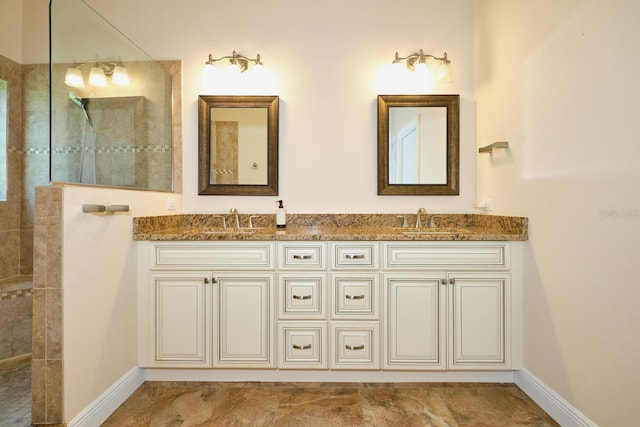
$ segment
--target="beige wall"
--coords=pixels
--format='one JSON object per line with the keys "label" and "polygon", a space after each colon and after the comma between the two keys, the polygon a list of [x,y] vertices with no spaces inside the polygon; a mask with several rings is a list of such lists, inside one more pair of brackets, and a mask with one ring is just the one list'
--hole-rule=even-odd
{"label": "beige wall", "polygon": [[[72,186],[63,188],[63,244],[64,252],[62,268],[64,294],[63,311],[63,334],[64,407],[65,421],[70,421],[131,369],[137,366],[136,295],[137,266],[136,245],[131,239],[133,216],[153,215],[164,211],[167,194],[145,191],[102,189]],[[81,209],[83,203],[104,204],[126,204],[130,206],[130,213],[106,214],[84,214]]]}
{"label": "beige wall", "polygon": [[494,198],[497,213],[529,216],[530,233],[525,268],[525,367],[600,426],[628,426],[640,419],[638,400],[640,385],[640,279],[638,238],[640,234],[640,145],[637,138],[640,133],[640,87],[637,82],[640,59],[638,45],[640,22],[640,3],[634,0],[604,2],[597,0],[538,1],[481,0],[477,2],[477,106],[478,146],[497,140],[508,140],[512,149],[478,156],[478,196]]}
{"label": "beige wall", "polygon": [[2,9],[2,13],[0,13],[0,54],[18,63],[22,63],[22,27],[23,23],[22,18],[22,0],[3,0],[1,5]]}

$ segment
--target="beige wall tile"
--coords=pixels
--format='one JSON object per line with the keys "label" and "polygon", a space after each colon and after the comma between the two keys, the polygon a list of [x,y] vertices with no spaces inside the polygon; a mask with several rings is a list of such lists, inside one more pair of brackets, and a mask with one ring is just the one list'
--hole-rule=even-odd
{"label": "beige wall tile", "polygon": [[40,359],[32,358],[32,379],[31,383],[32,391],[32,424],[42,424],[46,422],[46,360]]}
{"label": "beige wall tile", "polygon": [[[32,359],[44,359],[45,355],[45,338],[46,334],[45,321],[46,299],[46,289],[34,288],[32,292],[33,309],[32,328]],[[35,373],[31,375],[36,375]]]}

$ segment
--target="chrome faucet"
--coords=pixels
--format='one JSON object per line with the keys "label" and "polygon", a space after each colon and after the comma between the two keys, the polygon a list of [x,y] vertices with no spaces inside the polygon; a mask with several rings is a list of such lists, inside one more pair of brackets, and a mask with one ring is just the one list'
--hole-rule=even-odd
{"label": "chrome faucet", "polygon": [[236,208],[232,208],[230,211],[231,214],[234,215],[235,223],[236,228],[240,228],[240,221],[238,211]]}
{"label": "chrome faucet", "polygon": [[419,208],[417,214],[415,227],[417,228],[421,228],[422,226],[421,215],[424,214],[426,215],[427,213],[425,209],[423,208]]}

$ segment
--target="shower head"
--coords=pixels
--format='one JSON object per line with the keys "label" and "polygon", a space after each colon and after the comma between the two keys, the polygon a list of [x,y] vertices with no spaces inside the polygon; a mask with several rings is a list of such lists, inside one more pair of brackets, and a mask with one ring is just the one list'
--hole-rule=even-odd
{"label": "shower head", "polygon": [[69,93],[69,97],[70,101],[80,107],[83,110],[85,118],[90,126],[93,126],[92,120],[87,109],[87,107],[83,99],[77,96],[76,95],[74,91],[70,91]]}

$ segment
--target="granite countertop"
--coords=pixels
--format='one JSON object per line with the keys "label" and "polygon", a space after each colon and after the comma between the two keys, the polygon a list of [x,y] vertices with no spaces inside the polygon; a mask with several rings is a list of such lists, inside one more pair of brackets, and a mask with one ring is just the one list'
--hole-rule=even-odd
{"label": "granite countertop", "polygon": [[[241,228],[230,227],[222,229],[222,220],[219,214],[183,214],[166,216],[138,217],[133,219],[133,239],[139,241],[305,241],[313,240],[324,241],[482,241],[523,241],[528,239],[528,219],[523,217],[465,214],[428,214],[420,216],[423,224],[431,224],[431,227],[415,228],[416,214],[288,214],[286,228],[275,228],[275,215],[263,214],[253,218],[254,228],[245,227],[249,222],[249,214],[240,215]],[[403,217],[407,219],[408,227],[402,227]],[[231,219],[231,215],[223,214],[227,219]]]}

